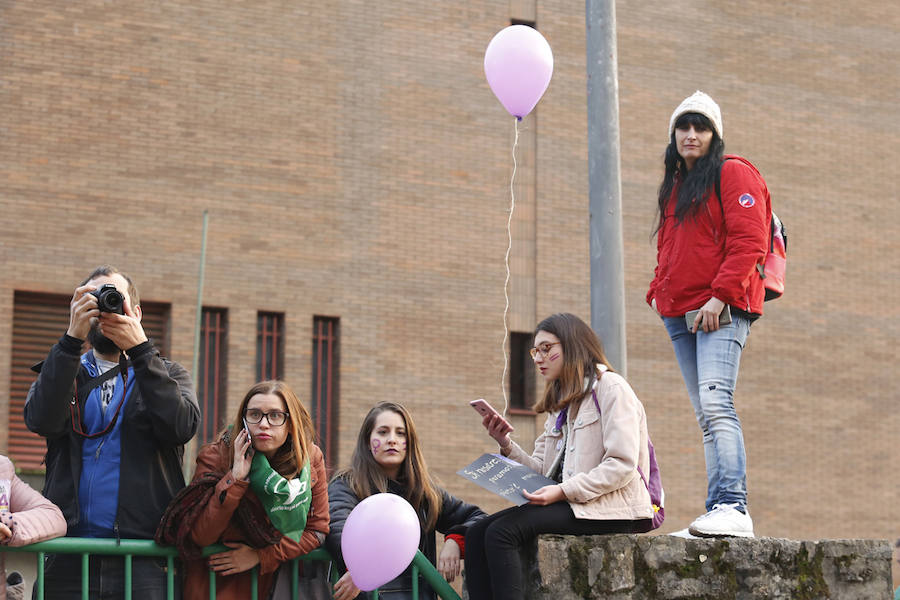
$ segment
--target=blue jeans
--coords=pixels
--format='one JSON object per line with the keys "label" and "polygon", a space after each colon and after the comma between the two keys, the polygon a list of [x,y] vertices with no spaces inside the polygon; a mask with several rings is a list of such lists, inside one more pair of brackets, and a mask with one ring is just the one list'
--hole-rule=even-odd
{"label": "blue jeans", "polygon": [[683,317],[664,317],[663,321],[670,336],[681,372],[702,433],[708,482],[707,512],[716,504],[736,503],[746,508],[746,458],[741,424],[734,408],[733,396],[736,385],[742,351],[749,333],[750,320],[734,314],[732,322],[709,334],[699,330],[696,334],[690,332]]}

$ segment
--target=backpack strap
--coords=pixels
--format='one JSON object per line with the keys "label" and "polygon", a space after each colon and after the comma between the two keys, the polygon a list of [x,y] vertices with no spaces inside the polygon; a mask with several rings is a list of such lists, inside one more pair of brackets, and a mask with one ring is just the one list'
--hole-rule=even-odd
{"label": "backpack strap", "polygon": [[[128,390],[127,386],[128,380],[128,361],[124,353],[120,352],[118,364],[100,375],[86,382],[80,388],[76,386],[75,394],[70,402],[70,415],[73,432],[86,439],[93,439],[106,435],[115,425],[122,407],[126,401]],[[119,374],[123,377],[122,397],[117,406],[110,422],[102,431],[91,434],[86,433],[82,422],[80,397],[85,401],[91,392],[104,382]]]}
{"label": "backpack strap", "polygon": [[120,363],[106,371],[102,374],[89,380],[80,386],[78,388],[78,392],[83,398],[87,398],[91,391],[105,382],[113,378],[119,374],[121,370],[121,363]]}
{"label": "backpack strap", "polygon": [[[715,181],[715,192],[720,204],[720,208],[722,211],[724,221],[724,206],[721,194],[721,173],[725,162],[732,159],[726,157],[720,165],[717,174]],[[770,222],[769,248],[768,252],[771,253],[774,249],[774,245],[775,223],[773,218]],[[756,269],[762,279],[766,279],[765,270],[765,261],[756,264]]]}

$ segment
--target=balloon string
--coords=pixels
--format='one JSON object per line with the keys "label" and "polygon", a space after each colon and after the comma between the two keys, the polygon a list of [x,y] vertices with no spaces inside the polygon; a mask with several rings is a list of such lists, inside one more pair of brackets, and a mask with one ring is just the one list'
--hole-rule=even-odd
{"label": "balloon string", "polygon": [[509,304],[510,306],[508,287],[510,279],[510,267],[509,260],[512,242],[511,226],[515,205],[514,182],[517,169],[516,152],[519,134],[518,129],[518,125],[519,117],[514,120],[515,128],[515,136],[512,150],[513,168],[512,175],[510,181],[510,190],[511,202],[508,216],[507,227],[508,244],[505,257],[506,277],[504,285],[504,289],[505,305],[503,319],[504,329],[504,337],[501,349],[504,359],[504,367],[500,383],[501,388],[504,400],[504,406],[503,415],[506,416],[509,403],[506,385],[505,386],[509,365],[509,356],[507,350],[507,343],[509,336],[508,318]]}

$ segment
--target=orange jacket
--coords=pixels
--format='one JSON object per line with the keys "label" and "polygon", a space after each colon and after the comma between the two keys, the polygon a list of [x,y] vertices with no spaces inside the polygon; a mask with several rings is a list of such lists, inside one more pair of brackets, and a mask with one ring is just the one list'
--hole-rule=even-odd
{"label": "orange jacket", "polygon": [[[249,481],[234,479],[230,470],[232,449],[220,441],[203,447],[198,455],[194,479],[208,472],[224,473],[207,505],[194,524],[191,537],[196,544],[202,547],[220,542],[242,542],[242,532],[232,522],[231,518],[243,495],[255,493],[249,488]],[[305,529],[298,543],[285,536],[278,543],[259,550],[259,567],[258,590],[260,598],[266,598],[274,581],[274,574],[281,563],[309,552],[319,546],[329,531],[329,514],[326,471],[322,451],[313,444],[310,459],[312,496]],[[209,578],[206,559],[187,561],[183,596],[184,600],[209,600]],[[250,570],[234,575],[216,577],[216,597],[221,600],[243,600],[250,598],[251,582]]]}

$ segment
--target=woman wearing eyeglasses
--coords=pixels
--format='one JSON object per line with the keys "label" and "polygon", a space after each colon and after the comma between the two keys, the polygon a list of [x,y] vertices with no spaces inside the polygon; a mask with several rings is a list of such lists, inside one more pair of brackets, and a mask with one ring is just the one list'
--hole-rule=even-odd
{"label": "woman wearing eyeglasses", "polygon": [[648,434],[644,408],[624,378],[612,371],[596,334],[580,318],[570,314],[555,314],[537,325],[531,355],[546,383],[544,393],[533,409],[548,414],[543,432],[536,439],[530,455],[510,438],[513,427],[499,414],[487,415],[482,422],[491,437],[498,442],[502,454],[558,482],[524,494],[530,503],[498,512],[469,527],[466,537],[466,583],[471,600],[522,599],[525,595],[519,549],[542,533],[581,535],[646,532],[651,529],[653,511],[650,495],[637,469],[649,474]]}
{"label": "woman wearing eyeglasses", "polygon": [[[277,578],[279,595],[283,584],[276,573],[281,563],[309,552],[321,544],[329,530],[329,520],[326,473],[322,452],[313,442],[314,434],[310,414],[287,384],[281,381],[264,381],[254,385],[245,395],[231,425],[219,435],[218,439],[200,450],[192,483],[175,498],[164,516],[156,538],[158,542],[174,542],[187,562],[184,597],[189,600],[209,599],[209,570],[216,572],[216,598],[245,600],[251,597],[251,569],[259,566],[258,597],[267,598]],[[201,560],[200,548],[217,543],[225,544],[229,549]]]}
{"label": "woman wearing eyeglasses", "polygon": [[[329,486],[331,529],[326,541],[327,548],[341,569],[345,569],[341,549],[341,538],[345,522],[351,511],[360,501],[374,494],[386,492],[397,494],[409,502],[419,516],[421,526],[420,549],[449,582],[459,575],[464,535],[468,527],[486,515],[477,507],[459,500],[437,486],[428,471],[411,416],[401,404],[382,402],[371,409],[363,422],[349,468],[337,474]],[[412,598],[412,569],[408,570],[379,589],[379,598],[386,600],[408,600]],[[373,597],[369,592],[360,592],[352,580],[352,572],[346,572],[334,587],[334,600]],[[419,580],[419,599],[432,599],[437,597],[425,581]],[[436,553],[435,530],[444,533],[445,539],[440,555]]]}

